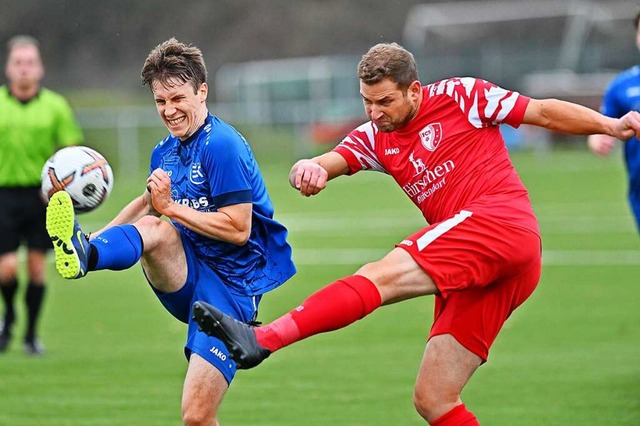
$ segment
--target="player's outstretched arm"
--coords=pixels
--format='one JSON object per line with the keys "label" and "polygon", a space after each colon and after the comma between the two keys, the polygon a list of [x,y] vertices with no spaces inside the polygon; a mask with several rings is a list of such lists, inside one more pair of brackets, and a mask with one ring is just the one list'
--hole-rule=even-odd
{"label": "player's outstretched arm", "polygon": [[160,216],[153,208],[149,191],[145,188],[145,192],[140,196],[136,198],[121,210],[108,224],[98,231],[91,233],[91,239],[97,236],[105,230],[111,227],[123,224],[133,223],[146,215],[153,214],[151,215]]}
{"label": "player's outstretched arm", "polygon": [[633,111],[618,119],[605,116],[594,110],[580,105],[555,99],[531,99],[528,105],[524,116],[523,123],[542,127],[564,133],[581,135],[604,134],[622,140],[626,140],[634,136],[640,136],[640,113]]}
{"label": "player's outstretched arm", "polygon": [[299,190],[302,195],[307,196],[311,196],[317,194],[326,187],[328,181],[338,176],[348,173],[349,169],[346,160],[339,154],[335,152],[329,152],[310,159],[304,159],[295,163],[292,168],[289,175],[289,182],[293,188]]}

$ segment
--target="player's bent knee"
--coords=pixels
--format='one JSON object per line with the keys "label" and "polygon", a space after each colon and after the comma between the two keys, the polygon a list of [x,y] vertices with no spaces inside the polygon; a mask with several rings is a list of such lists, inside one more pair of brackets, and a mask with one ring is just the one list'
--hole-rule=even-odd
{"label": "player's bent knee", "polygon": [[375,282],[377,281],[381,281],[380,273],[385,272],[381,268],[380,262],[370,262],[362,266],[356,271],[355,275],[362,275]]}
{"label": "player's bent knee", "polygon": [[360,275],[370,280],[377,288],[381,295],[383,302],[386,300],[385,294],[392,292],[394,292],[393,288],[395,284],[395,280],[392,279],[393,275],[392,272],[387,269],[382,261],[368,263],[362,266],[356,271],[354,275]]}
{"label": "player's bent knee", "polygon": [[183,400],[182,405],[182,414],[183,424],[186,426],[197,426],[206,425],[217,424],[215,418],[216,414],[210,402],[203,402],[196,399],[198,398],[192,398],[187,401]]}
{"label": "player's bent knee", "polygon": [[155,216],[150,215],[146,215],[142,217],[142,218],[135,222],[134,226],[141,232],[148,230],[156,230],[163,226],[163,224],[168,224],[167,222]]}
{"label": "player's bent knee", "polygon": [[158,245],[165,247],[171,244],[173,240],[178,241],[180,238],[178,233],[171,223],[154,216],[148,215],[134,223],[135,228],[137,229],[144,243],[145,252],[152,250]]}
{"label": "player's bent knee", "polygon": [[392,251],[382,259],[367,263],[360,267],[355,275],[361,275],[366,277],[375,283],[377,287],[395,286],[399,282],[401,282],[415,264],[410,257],[404,258],[400,258]]}
{"label": "player's bent knee", "polygon": [[356,273],[370,279],[376,286],[381,294],[382,300],[385,305],[420,296],[431,294],[435,294],[438,290],[430,276],[418,265],[408,253],[400,249],[395,249],[383,258],[383,259],[363,265]]}
{"label": "player's bent knee", "polygon": [[414,399],[413,397],[414,406],[419,415],[426,420],[429,421],[430,417],[430,409],[431,405],[425,400],[416,393],[414,393]]}
{"label": "player's bent knee", "polygon": [[416,388],[413,395],[414,406],[417,412],[426,420],[430,422],[438,418],[460,403],[459,395],[457,396],[450,395],[446,396],[442,394],[433,388],[423,389]]}

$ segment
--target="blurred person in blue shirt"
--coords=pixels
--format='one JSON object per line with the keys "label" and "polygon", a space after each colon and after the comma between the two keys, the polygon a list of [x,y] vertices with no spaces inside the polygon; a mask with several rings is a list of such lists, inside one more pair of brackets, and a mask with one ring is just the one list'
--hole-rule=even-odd
{"label": "blurred person in blue shirt", "polygon": [[[601,106],[601,112],[605,115],[616,118],[620,118],[629,111],[640,111],[640,64],[619,73],[609,84],[604,94]],[[628,198],[636,223],[638,230],[640,230],[640,141],[634,136],[623,145],[623,149],[625,164],[628,175]],[[616,139],[607,135],[591,135],[588,139],[588,146],[597,155],[608,155],[616,145]],[[640,12],[633,18],[636,31],[636,44],[640,50]]]}
{"label": "blurred person in blue shirt", "polygon": [[173,38],[155,47],[148,56],[142,70],[143,84],[150,87],[160,118],[170,133],[154,149],[151,155],[150,171],[143,194],[128,204],[106,227],[87,238],[78,225],[69,196],[63,190],[53,195],[47,210],[47,228],[53,242],[58,272],[67,279],[81,278],[89,271],[106,269],[117,270],[129,268],[140,260],[146,278],[160,301],[173,316],[188,325],[185,352],[189,364],[182,394],[182,416],[185,424],[217,424],[218,407],[236,371],[236,366],[223,342],[200,331],[192,318],[191,307],[196,300],[206,299],[240,321],[250,323],[256,320],[258,305],[263,294],[284,283],[295,273],[286,228],[273,218],[274,210],[258,165],[245,138],[231,126],[209,112],[206,105],[208,91],[206,69],[201,51],[196,47],[186,45]]}

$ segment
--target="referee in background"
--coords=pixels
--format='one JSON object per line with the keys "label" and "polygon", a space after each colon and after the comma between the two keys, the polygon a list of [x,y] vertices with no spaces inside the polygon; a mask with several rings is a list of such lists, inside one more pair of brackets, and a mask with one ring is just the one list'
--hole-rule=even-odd
{"label": "referee in background", "polygon": [[7,57],[5,69],[8,84],[0,86],[0,199],[2,203],[0,210],[0,289],[5,309],[0,321],[0,353],[6,351],[10,344],[16,317],[15,302],[18,285],[18,270],[19,264],[18,249],[21,244],[26,245],[26,257],[28,282],[24,293],[27,317],[24,339],[24,349],[28,355],[41,355],[44,349],[37,336],[36,328],[44,297],[45,289],[46,256],[52,246],[45,228],[45,202],[40,193],[40,174],[45,161],[60,147],[82,143],[83,137],[82,132],[67,101],[61,95],[40,86],[45,73],[40,54],[38,41],[31,36],[19,35],[11,38],[7,44]]}

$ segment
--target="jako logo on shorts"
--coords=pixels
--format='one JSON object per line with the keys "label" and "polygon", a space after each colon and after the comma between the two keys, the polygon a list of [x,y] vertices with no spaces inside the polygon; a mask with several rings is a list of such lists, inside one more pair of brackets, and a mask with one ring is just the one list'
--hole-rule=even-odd
{"label": "jako logo on shorts", "polygon": [[225,361],[227,360],[227,356],[220,350],[216,347],[215,346],[210,349],[210,352],[220,359],[220,360]]}

